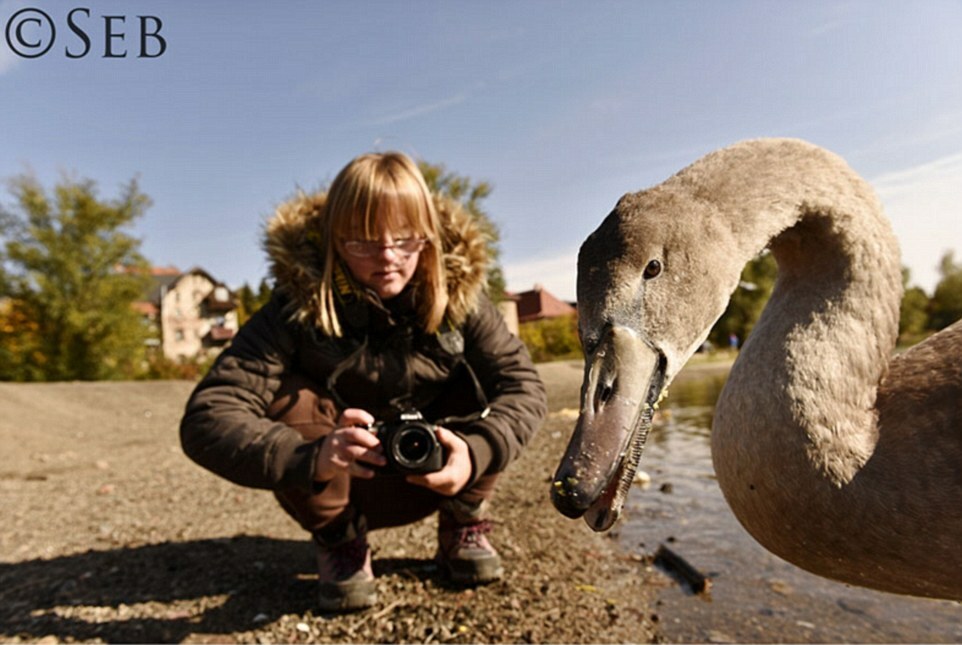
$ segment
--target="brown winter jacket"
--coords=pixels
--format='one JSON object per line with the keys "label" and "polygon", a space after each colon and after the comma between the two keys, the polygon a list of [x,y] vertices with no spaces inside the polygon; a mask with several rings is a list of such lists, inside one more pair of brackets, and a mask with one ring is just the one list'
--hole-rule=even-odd
{"label": "brown winter jacket", "polygon": [[315,242],[326,195],[302,195],[282,205],[267,226],[266,245],[276,283],[272,300],[250,318],[191,395],[180,428],[183,451],[197,463],[237,484],[258,488],[310,488],[319,442],[304,440],[296,430],[265,416],[285,376],[300,375],[325,388],[334,369],[340,368],[334,387],[345,404],[367,410],[380,420],[389,420],[401,405],[423,411],[430,422],[433,410],[453,400],[472,402],[456,412],[465,415],[481,411],[473,396],[472,371],[488,400],[490,411],[483,419],[450,426],[469,444],[473,468],[471,484],[484,474],[499,472],[514,460],[542,422],[546,411],[546,392],[523,344],[508,332],[498,311],[483,293],[486,258],[483,235],[471,218],[452,202],[435,198],[442,219],[444,255],[450,301],[446,325],[438,334],[425,334],[415,323],[411,289],[384,304],[374,294],[357,288],[339,313],[345,330],[342,338],[327,337],[316,327],[321,254]]}

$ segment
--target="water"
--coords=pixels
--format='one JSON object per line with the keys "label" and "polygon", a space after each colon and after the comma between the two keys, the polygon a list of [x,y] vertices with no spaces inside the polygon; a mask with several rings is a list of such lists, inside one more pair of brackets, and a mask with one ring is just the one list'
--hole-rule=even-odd
{"label": "water", "polygon": [[727,506],[715,480],[710,455],[710,428],[714,402],[724,383],[726,370],[697,369],[682,373],[671,386],[669,398],[663,402],[640,467],[652,477],[646,488],[636,486],[630,494],[618,539],[624,548],[639,555],[653,555],[662,543],[712,579],[710,595],[692,595],[665,575],[655,609],[664,639],[679,642],[962,642],[962,603],[912,598],[857,588],[817,577],[789,564],[764,550],[744,531]]}

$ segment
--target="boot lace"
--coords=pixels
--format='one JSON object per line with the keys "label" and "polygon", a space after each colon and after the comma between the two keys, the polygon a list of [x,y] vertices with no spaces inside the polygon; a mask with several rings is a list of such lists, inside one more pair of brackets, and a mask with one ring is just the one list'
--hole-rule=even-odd
{"label": "boot lace", "polygon": [[470,546],[484,547],[483,537],[487,534],[491,533],[493,529],[493,523],[489,520],[485,519],[475,523],[461,526],[456,529],[457,547]]}

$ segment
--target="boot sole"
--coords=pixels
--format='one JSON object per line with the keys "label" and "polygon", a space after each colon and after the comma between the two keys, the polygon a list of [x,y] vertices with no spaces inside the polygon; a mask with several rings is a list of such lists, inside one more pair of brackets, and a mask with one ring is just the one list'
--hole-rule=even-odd
{"label": "boot sole", "polygon": [[442,567],[451,581],[458,584],[469,585],[485,584],[502,580],[504,573],[500,558],[492,558],[487,560],[477,561],[461,561],[457,562],[441,561]]}
{"label": "boot sole", "polygon": [[376,604],[377,600],[376,584],[372,581],[364,581],[347,585],[343,584],[322,584],[318,591],[317,604],[321,610],[331,612],[350,612],[369,608]]}

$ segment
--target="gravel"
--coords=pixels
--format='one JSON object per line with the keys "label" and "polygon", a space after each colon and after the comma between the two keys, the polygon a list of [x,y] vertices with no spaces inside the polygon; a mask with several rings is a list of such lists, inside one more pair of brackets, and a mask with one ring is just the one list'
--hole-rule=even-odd
{"label": "gravel", "polygon": [[521,459],[510,467],[491,510],[496,526],[492,539],[505,561],[505,580],[473,589],[446,584],[433,562],[436,520],[371,533],[380,603],[367,612],[344,615],[323,614],[314,607],[316,577],[312,550],[304,532],[280,510],[269,492],[237,487],[192,464],[180,451],[176,428],[192,383],[183,381],[96,383],[0,384],[0,439],[5,447],[0,467],[0,640],[7,642],[170,642],[204,643],[335,642],[649,642],[658,640],[657,619],[651,608],[656,586],[650,565],[619,551],[614,541],[558,514],[548,501],[549,482],[572,429],[581,377],[578,363],[555,363],[539,367],[549,389],[551,415]]}

